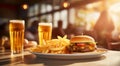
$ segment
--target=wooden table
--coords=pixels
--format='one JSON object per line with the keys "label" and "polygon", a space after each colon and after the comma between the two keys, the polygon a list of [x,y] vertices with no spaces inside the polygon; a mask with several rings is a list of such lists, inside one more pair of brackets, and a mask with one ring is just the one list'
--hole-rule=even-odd
{"label": "wooden table", "polygon": [[24,52],[25,56],[24,54],[24,59],[22,59],[20,55],[16,55],[15,57],[11,57],[10,52],[8,52],[0,53],[0,66],[120,66],[120,51],[113,51],[109,50],[107,53],[103,54],[104,55],[98,58],[90,59],[80,59],[74,60],[76,59],[72,60],[74,59],[69,60],[65,59],[67,60],[63,59],[65,60],[61,59],[49,59],[37,57],[36,55],[32,54],[29,52]]}

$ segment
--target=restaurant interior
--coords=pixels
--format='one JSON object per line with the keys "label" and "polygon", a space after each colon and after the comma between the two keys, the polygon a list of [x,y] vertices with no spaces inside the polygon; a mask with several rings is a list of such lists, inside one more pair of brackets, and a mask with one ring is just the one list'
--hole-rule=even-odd
{"label": "restaurant interior", "polygon": [[87,35],[92,36],[95,40],[99,48],[100,47],[101,47],[112,50],[116,50],[119,51],[120,49],[120,0],[1,0],[0,3],[0,42],[3,43],[2,39],[6,40],[4,41],[4,45],[7,49],[9,45],[10,44],[6,41],[9,41],[9,27],[8,29],[9,20],[16,19],[25,20],[25,39],[27,39],[30,41],[37,41],[38,43],[38,23],[42,22],[47,23],[52,23],[52,38],[54,39],[58,37],[56,36],[60,36],[62,37],[67,34],[67,38],[70,39],[74,36],[81,35]]}

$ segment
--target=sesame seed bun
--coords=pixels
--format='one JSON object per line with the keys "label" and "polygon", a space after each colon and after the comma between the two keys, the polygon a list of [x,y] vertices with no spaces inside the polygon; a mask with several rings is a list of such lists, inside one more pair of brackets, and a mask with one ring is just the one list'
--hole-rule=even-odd
{"label": "sesame seed bun", "polygon": [[69,42],[73,43],[84,42],[95,42],[94,38],[90,37],[92,36],[84,35],[78,35],[80,36],[75,36],[69,40],[71,41]]}

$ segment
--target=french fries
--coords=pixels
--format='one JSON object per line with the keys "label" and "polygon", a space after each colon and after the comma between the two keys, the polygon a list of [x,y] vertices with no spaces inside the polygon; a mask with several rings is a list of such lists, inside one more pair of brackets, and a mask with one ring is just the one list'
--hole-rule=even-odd
{"label": "french fries", "polygon": [[32,52],[37,52],[44,53],[48,53],[61,54],[65,54],[69,52],[66,50],[66,45],[67,47],[70,43],[71,42],[67,39],[65,38],[67,38],[66,34],[63,38],[59,36],[57,38],[59,39],[54,39],[46,41],[46,44],[41,46],[38,45],[36,48],[32,48]]}

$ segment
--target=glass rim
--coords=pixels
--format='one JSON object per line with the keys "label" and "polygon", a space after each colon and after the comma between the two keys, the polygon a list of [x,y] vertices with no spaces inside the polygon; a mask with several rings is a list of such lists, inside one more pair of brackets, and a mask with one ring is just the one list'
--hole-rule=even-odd
{"label": "glass rim", "polygon": [[52,23],[51,22],[47,23],[45,23],[41,22],[43,23],[38,23],[38,25],[41,25],[52,26]]}
{"label": "glass rim", "polygon": [[22,20],[9,20],[9,22],[20,23],[24,23],[26,21]]}

